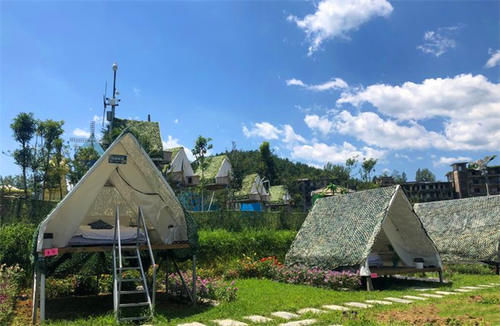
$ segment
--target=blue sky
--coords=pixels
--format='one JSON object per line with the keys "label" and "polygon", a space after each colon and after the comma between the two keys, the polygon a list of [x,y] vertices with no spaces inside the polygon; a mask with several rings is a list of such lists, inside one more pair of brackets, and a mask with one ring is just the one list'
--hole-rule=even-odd
{"label": "blue sky", "polygon": [[[9,125],[18,112],[33,112],[37,118],[65,120],[65,138],[84,134],[91,120],[102,117],[102,93],[107,79],[109,92],[112,76],[111,63],[118,62],[118,87],[122,100],[117,117],[146,119],[148,112],[154,121],[159,121],[163,139],[167,146],[179,144],[191,148],[197,135],[212,136],[215,153],[230,148],[233,140],[241,149],[256,149],[263,140],[269,140],[277,155],[321,167],[327,162],[340,163],[353,156],[378,158],[377,174],[385,169],[403,171],[413,180],[416,168],[428,167],[442,180],[452,161],[475,159],[491,154],[500,154],[500,1],[477,2],[356,0],[350,1],[324,0],[316,2],[305,1],[113,2],[11,2],[1,1],[0,104],[0,148],[4,151],[16,148]],[[17,174],[21,171],[7,155],[0,155],[0,175]]]}

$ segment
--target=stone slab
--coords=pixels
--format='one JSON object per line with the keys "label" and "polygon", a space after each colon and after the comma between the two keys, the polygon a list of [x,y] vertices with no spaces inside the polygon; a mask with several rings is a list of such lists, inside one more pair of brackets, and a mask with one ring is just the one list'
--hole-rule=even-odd
{"label": "stone slab", "polygon": [[414,302],[411,300],[398,298],[392,297],[387,297],[383,299],[391,301],[398,303],[400,303],[409,304]]}
{"label": "stone slab", "polygon": [[361,308],[364,309],[373,307],[372,305],[364,303],[356,302],[348,302],[343,304],[346,306],[357,308]]}
{"label": "stone slab", "polygon": [[419,291],[429,291],[433,289],[429,288],[414,288],[414,290]]}
{"label": "stone slab", "polygon": [[211,321],[221,326],[247,326],[248,324],[239,321],[228,319],[224,319],[220,320],[213,320]]}
{"label": "stone slab", "polygon": [[335,305],[324,305],[321,307],[329,310],[346,311],[351,310],[348,308],[343,306]]}
{"label": "stone slab", "polygon": [[480,287],[470,286],[465,286],[461,288],[467,289],[476,290],[482,289]]}
{"label": "stone slab", "polygon": [[298,326],[309,325],[313,324],[317,322],[315,319],[304,319],[306,320],[301,320],[290,322],[280,324],[280,326]]}
{"label": "stone slab", "polygon": [[456,289],[453,291],[467,293],[467,292],[471,292],[473,291],[469,289],[465,289],[459,288],[460,289]]}
{"label": "stone slab", "polygon": [[410,295],[406,295],[404,296],[403,297],[403,298],[413,300],[419,300],[424,301],[422,300],[427,300],[427,298],[416,296]]}
{"label": "stone slab", "polygon": [[485,288],[491,288],[495,286],[491,285],[477,285],[478,287]]}
{"label": "stone slab", "polygon": [[258,315],[249,315],[251,316],[246,316],[242,318],[245,319],[249,320],[254,323],[264,323],[272,321],[272,319],[270,318]]}
{"label": "stone slab", "polygon": [[391,301],[377,300],[365,300],[365,302],[372,304],[390,305],[393,303]]}
{"label": "stone slab", "polygon": [[433,294],[428,293],[424,293],[420,295],[422,296],[432,298],[443,298],[443,295]]}
{"label": "stone slab", "polygon": [[326,311],[320,309],[314,308],[304,308],[297,311],[298,314],[303,314],[308,313],[319,314],[326,313]]}
{"label": "stone slab", "polygon": [[177,326],[205,326],[207,325],[197,322],[190,322],[192,323],[177,324]]}
{"label": "stone slab", "polygon": [[443,291],[435,291],[434,293],[442,295],[454,295],[459,294],[455,292]]}
{"label": "stone slab", "polygon": [[301,317],[297,314],[284,311],[277,311],[279,312],[275,312],[271,313],[272,316],[281,318],[289,320],[290,319]]}

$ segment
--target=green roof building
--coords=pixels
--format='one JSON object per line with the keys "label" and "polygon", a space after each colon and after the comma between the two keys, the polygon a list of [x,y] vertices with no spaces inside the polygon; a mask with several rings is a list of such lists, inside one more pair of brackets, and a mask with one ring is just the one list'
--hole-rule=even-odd
{"label": "green roof building", "polygon": [[248,202],[267,202],[269,199],[269,193],[265,187],[263,181],[257,173],[253,173],[245,176],[242,181],[242,186],[240,190],[234,193],[235,200],[241,202],[245,201]]}
{"label": "green roof building", "polygon": [[215,156],[209,156],[205,158],[206,166],[205,170],[203,172],[199,163],[194,173],[202,179],[207,180],[207,186],[212,188],[225,187],[229,184],[232,177],[232,167],[228,157],[225,155],[219,155]]}
{"label": "green roof building", "polygon": [[284,185],[274,185],[276,186],[271,186],[269,189],[269,200],[267,204],[271,206],[279,206],[288,205],[290,202],[291,198],[289,193],[287,189]]}
{"label": "green roof building", "polygon": [[166,154],[166,160],[169,162],[163,167],[163,172],[167,177],[171,184],[175,184],[185,186],[193,186],[199,184],[200,176],[195,174],[193,170],[190,162],[185,151],[184,147],[174,147],[176,148],[164,149],[164,151]]}

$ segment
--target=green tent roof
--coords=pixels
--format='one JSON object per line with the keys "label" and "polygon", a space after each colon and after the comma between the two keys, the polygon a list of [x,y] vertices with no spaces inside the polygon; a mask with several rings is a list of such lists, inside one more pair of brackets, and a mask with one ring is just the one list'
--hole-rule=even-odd
{"label": "green tent roof", "polygon": [[172,153],[171,160],[172,161],[173,161],[179,152],[184,149],[181,145],[180,147],[177,147],[165,149],[165,151],[168,151]]}
{"label": "green tent roof", "polygon": [[242,186],[239,191],[235,192],[234,196],[237,198],[248,197],[251,193],[252,187],[255,182],[255,180],[258,176],[258,174],[257,173],[253,173],[245,176],[242,181]]}
{"label": "green tent roof", "polygon": [[271,186],[269,190],[270,196],[270,202],[273,203],[282,203],[284,202],[283,198],[288,194],[286,187],[283,185],[274,185],[276,186]]}
{"label": "green tent roof", "polygon": [[126,128],[135,136],[147,153],[153,158],[162,157],[163,147],[160,132],[159,123],[157,122],[144,121],[121,119],[115,118],[113,121],[113,133],[117,135],[121,133]]}
{"label": "green tent roof", "polygon": [[491,261],[500,262],[500,195],[486,196],[415,204],[414,209],[420,217],[430,236],[436,244],[444,260],[449,261]]}
{"label": "green tent roof", "polygon": [[[223,162],[227,157],[226,155],[220,155],[216,156],[210,156],[205,158],[205,162],[207,163],[207,167],[203,173],[203,177],[206,179],[215,179],[221,167]],[[195,172],[196,175],[202,176],[202,171],[200,166],[198,163],[198,166]]]}

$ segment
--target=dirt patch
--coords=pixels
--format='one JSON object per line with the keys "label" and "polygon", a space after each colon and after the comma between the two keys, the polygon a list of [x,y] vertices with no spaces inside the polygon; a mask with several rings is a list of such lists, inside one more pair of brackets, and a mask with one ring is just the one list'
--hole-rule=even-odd
{"label": "dirt patch", "polygon": [[474,303],[479,303],[483,301],[483,297],[479,295],[474,295],[476,296],[469,296],[469,301],[476,302]]}
{"label": "dirt patch", "polygon": [[439,316],[439,310],[434,304],[424,306],[415,306],[403,311],[389,311],[377,315],[377,320],[389,323],[394,322],[403,322],[412,325],[432,325],[449,326],[472,325],[483,325],[485,324],[483,319],[467,315],[461,316],[457,316],[453,318]]}

